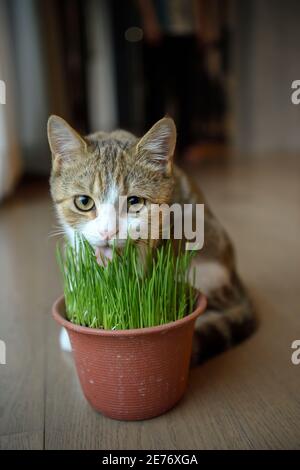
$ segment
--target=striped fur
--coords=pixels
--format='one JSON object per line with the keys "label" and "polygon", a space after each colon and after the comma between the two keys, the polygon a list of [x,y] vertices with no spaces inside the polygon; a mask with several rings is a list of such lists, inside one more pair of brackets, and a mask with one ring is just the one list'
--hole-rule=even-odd
{"label": "striped fur", "polygon": [[[74,230],[78,230],[85,234],[84,227],[93,228],[97,221],[97,205],[113,195],[134,195],[144,198],[147,204],[176,203],[205,203],[205,240],[203,248],[193,261],[196,271],[195,286],[206,294],[208,301],[207,311],[198,320],[196,324],[192,363],[196,364],[228,348],[247,337],[255,328],[255,319],[252,306],[247,294],[237,274],[233,247],[227,234],[208,206],[201,192],[173,162],[173,156],[176,139],[176,131],[174,123],[170,118],[165,118],[155,124],[145,136],[139,139],[128,132],[120,130],[110,133],[98,132],[83,138],[59,117],[53,116],[48,121],[48,136],[52,155],[51,192],[59,220],[70,238]],[[74,206],[74,195],[87,194],[95,200],[96,208],[93,212],[81,213]],[[91,243],[97,246],[96,238],[91,237]]]}

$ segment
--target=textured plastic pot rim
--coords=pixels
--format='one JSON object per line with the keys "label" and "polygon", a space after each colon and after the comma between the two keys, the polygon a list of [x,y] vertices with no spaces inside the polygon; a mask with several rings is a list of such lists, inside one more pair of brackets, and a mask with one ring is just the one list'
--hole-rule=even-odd
{"label": "textured plastic pot rim", "polygon": [[183,326],[184,324],[194,320],[205,311],[207,304],[206,297],[201,293],[199,293],[196,303],[196,309],[190,314],[178,320],[161,325],[136,329],[120,330],[112,330],[96,329],[78,325],[68,321],[65,317],[65,300],[63,295],[58,298],[53,305],[52,310],[52,314],[54,318],[59,324],[67,329],[80,333],[99,336],[134,336],[150,334],[154,334],[159,332],[166,331]]}

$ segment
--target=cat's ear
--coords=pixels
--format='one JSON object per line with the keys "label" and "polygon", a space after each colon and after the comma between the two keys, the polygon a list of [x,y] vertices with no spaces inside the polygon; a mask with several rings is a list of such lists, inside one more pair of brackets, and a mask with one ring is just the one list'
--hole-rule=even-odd
{"label": "cat's ear", "polygon": [[166,117],[157,122],[140,140],[137,145],[137,149],[138,157],[146,160],[157,170],[167,174],[171,171],[172,165],[172,158],[174,153],[176,142],[176,127],[173,119]]}
{"label": "cat's ear", "polygon": [[60,117],[52,114],[48,120],[47,130],[48,134],[48,138],[49,144],[54,160],[58,159],[61,163],[66,162],[72,162],[76,158],[82,154],[86,149],[86,143],[82,137],[63,119]]}

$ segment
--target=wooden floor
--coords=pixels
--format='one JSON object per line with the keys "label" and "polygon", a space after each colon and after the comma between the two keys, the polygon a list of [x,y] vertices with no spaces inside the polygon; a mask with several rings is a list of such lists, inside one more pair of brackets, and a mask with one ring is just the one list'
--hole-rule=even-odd
{"label": "wooden floor", "polygon": [[128,423],[110,420],[94,412],[83,398],[70,355],[61,351],[58,344],[59,330],[50,315],[51,303],[62,292],[54,253],[55,239],[47,237],[54,223],[54,216],[46,185],[31,183],[19,190],[16,196],[0,207],[0,252],[1,272],[0,295],[0,338],[7,343],[7,365],[0,365],[0,448],[7,449],[199,449],[281,449],[300,448],[300,367],[291,363],[291,342],[300,338],[300,160],[283,159],[260,162],[232,164],[222,168],[217,166],[202,168],[193,173],[204,188],[213,207],[234,239],[238,252],[240,270],[253,295],[261,318],[261,328],[252,338],[238,347],[191,371],[188,393],[177,407],[163,416],[149,421]]}

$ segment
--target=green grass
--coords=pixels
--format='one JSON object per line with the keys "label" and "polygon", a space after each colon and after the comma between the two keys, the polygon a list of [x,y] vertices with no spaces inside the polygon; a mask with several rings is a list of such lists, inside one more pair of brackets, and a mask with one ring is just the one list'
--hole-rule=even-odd
{"label": "green grass", "polygon": [[141,328],[159,325],[177,320],[192,312],[195,304],[196,294],[194,290],[187,282],[187,275],[193,252],[189,251],[181,252],[178,256],[174,254],[171,242],[167,241],[163,246],[153,251],[149,249],[146,258],[146,268],[142,265],[136,245],[128,238],[122,256],[114,249],[112,262],[110,260],[105,268],[97,263],[94,251],[87,241],[77,236],[75,246],[67,244],[64,251],[57,247],[57,257],[63,276],[67,318],[73,323],[93,328],[116,329],[124,329]]}

